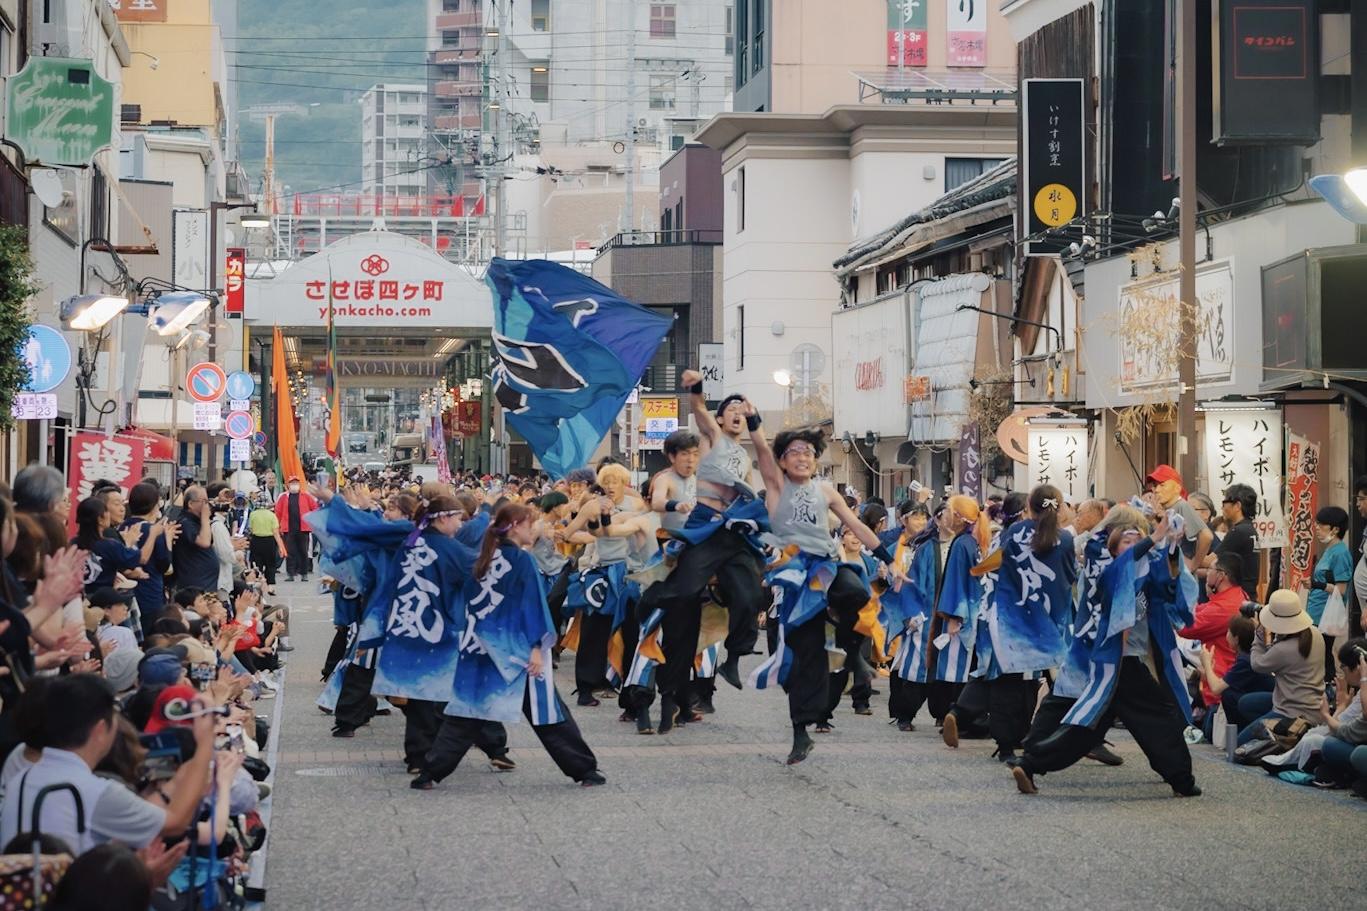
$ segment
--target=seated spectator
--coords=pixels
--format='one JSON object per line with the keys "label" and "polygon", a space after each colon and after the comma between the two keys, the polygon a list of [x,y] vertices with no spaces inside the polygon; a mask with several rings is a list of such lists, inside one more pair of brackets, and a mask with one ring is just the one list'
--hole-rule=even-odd
{"label": "seated spectator", "polygon": [[1348,639],[1340,648],[1337,655],[1340,669],[1336,690],[1338,704],[1336,713],[1331,712],[1327,702],[1322,707],[1322,717],[1329,733],[1320,746],[1321,767],[1317,770],[1317,780],[1344,787],[1352,784],[1366,797],[1367,791],[1359,785],[1367,780],[1367,687],[1363,686],[1367,662],[1367,638]]}
{"label": "seated spectator", "polygon": [[147,866],[134,852],[119,844],[103,844],[89,850],[73,862],[59,881],[47,908],[51,911],[145,911],[150,907],[153,893],[153,877]]}
{"label": "seated spectator", "polygon": [[[1235,660],[1223,674],[1216,673],[1214,648],[1206,645],[1202,652],[1202,677],[1203,691],[1208,690],[1217,696],[1224,711],[1226,722],[1241,726],[1245,721],[1238,713],[1238,701],[1247,693],[1272,693],[1275,684],[1271,676],[1254,671],[1250,663],[1250,654],[1256,630],[1255,622],[1241,613],[1237,613],[1228,620],[1225,637],[1227,646],[1235,653]],[[1214,713],[1207,715],[1206,736],[1211,739]]]}
{"label": "seated spectator", "polygon": [[[1237,615],[1244,600],[1244,593],[1239,583],[1241,562],[1239,557],[1232,553],[1226,553],[1217,557],[1215,563],[1207,570],[1206,583],[1209,600],[1196,604],[1193,623],[1177,632],[1179,636],[1200,641],[1203,647],[1212,651],[1213,669],[1216,677],[1223,677],[1233,665],[1237,654],[1230,642],[1229,629],[1230,618]],[[1205,706],[1212,710],[1221,700],[1203,679],[1201,689]]]}
{"label": "seated spectator", "polygon": [[1238,713],[1245,722],[1237,739],[1240,745],[1265,736],[1264,720],[1300,718],[1313,724],[1318,722],[1324,689],[1325,641],[1304,609],[1296,592],[1279,588],[1258,615],[1258,625],[1250,656],[1250,665],[1254,671],[1275,675],[1275,685],[1272,693],[1248,693],[1239,700]]}
{"label": "seated spectator", "polygon": [[141,570],[142,554],[129,545],[140,537],[135,529],[126,529],[119,540],[106,537],[105,533],[111,526],[109,512],[102,497],[90,497],[82,500],[77,509],[77,533],[72,543],[87,552],[85,587],[87,594],[114,586],[116,576],[121,573],[127,578],[139,578],[144,574]]}
{"label": "seated spectator", "polygon": [[[103,843],[116,840],[139,849],[145,847],[159,836],[178,836],[194,818],[206,784],[214,733],[214,718],[206,714],[195,719],[196,755],[181,764],[174,779],[177,785],[169,806],[164,809],[145,801],[121,785],[99,777],[92,771],[111,750],[118,728],[113,688],[105,680],[91,674],[74,674],[51,682],[44,695],[45,716],[41,738],[42,757],[31,767],[6,783],[0,814],[0,842],[7,841],[22,830],[35,827],[66,841],[80,855]],[[49,792],[38,820],[34,820],[34,802],[37,795],[52,785],[69,785],[80,795],[85,811],[85,829],[78,828],[74,802],[61,792]]]}

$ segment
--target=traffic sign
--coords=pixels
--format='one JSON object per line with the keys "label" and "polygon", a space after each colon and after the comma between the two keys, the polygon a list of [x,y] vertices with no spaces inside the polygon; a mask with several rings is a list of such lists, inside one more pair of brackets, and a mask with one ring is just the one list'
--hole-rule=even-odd
{"label": "traffic sign", "polygon": [[12,417],[21,420],[51,420],[58,418],[57,403],[57,397],[55,393],[34,393],[20,392],[15,395],[12,407]]}
{"label": "traffic sign", "polygon": [[193,426],[195,430],[216,431],[221,427],[221,407],[215,402],[195,402],[194,410]]}
{"label": "traffic sign", "polygon": [[72,361],[70,347],[62,333],[48,325],[36,324],[29,327],[28,336],[23,346],[23,356],[30,369],[30,380],[22,389],[26,392],[46,393],[60,385],[70,371]]}
{"label": "traffic sign", "polygon": [[252,438],[255,445],[264,447],[267,442],[267,436],[264,431],[257,431]]}
{"label": "traffic sign", "polygon": [[224,370],[216,363],[202,362],[193,366],[187,374],[186,389],[191,398],[198,402],[217,402],[224,392],[227,380]]}
{"label": "traffic sign", "polygon": [[230,450],[229,457],[230,461],[241,462],[249,462],[251,459],[251,441],[243,439],[234,439],[230,441]]}
{"label": "traffic sign", "polygon": [[255,422],[250,413],[243,411],[232,411],[227,416],[224,422],[224,428],[228,436],[234,440],[249,440],[255,431]]}
{"label": "traffic sign", "polygon": [[236,371],[226,376],[226,391],[229,398],[233,400],[249,400],[255,391],[256,387],[256,381],[249,373],[242,371]]}

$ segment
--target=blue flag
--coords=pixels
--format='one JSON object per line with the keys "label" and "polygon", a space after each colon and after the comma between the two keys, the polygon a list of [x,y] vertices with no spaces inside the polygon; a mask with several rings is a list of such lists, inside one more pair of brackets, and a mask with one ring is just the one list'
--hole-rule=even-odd
{"label": "blue flag", "polygon": [[510,261],[495,257],[485,278],[494,295],[494,343],[499,360],[492,373],[494,394],[507,413],[507,420],[527,441],[547,472],[557,478],[586,463],[625,403],[670,328],[671,320],[622,298],[603,285],[571,269],[544,260]]}

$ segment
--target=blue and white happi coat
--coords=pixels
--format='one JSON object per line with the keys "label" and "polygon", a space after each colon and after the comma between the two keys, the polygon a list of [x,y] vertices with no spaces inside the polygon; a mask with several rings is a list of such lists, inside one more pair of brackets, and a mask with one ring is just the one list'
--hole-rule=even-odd
{"label": "blue and white happi coat", "polygon": [[1067,639],[1064,659],[1052,691],[1052,695],[1076,700],[1086,687],[1090,668],[1090,660],[1101,625],[1103,602],[1101,583],[1102,576],[1114,560],[1108,549],[1105,534],[1095,532],[1090,534],[1085,543],[1079,577],[1077,606],[1071,636]]}
{"label": "blue and white happi coat", "polygon": [[750,674],[750,684],[759,690],[786,684],[791,670],[793,657],[786,645],[788,632],[819,617],[824,623],[827,607],[827,592],[840,566],[848,566],[857,573],[863,573],[863,565],[845,564],[827,555],[818,555],[798,550],[786,560],[770,570],[764,580],[774,593],[771,613],[778,623],[778,639],[774,652]]}
{"label": "blue and white happi coat", "polygon": [[970,572],[978,564],[982,556],[979,544],[967,530],[959,533],[951,542],[934,611],[942,618],[937,627],[942,634],[947,635],[944,618],[954,617],[961,621],[959,633],[949,636],[949,641],[942,646],[932,643],[936,650],[934,680],[961,684],[968,680],[972,664],[977,627],[977,618],[981,603],[981,580]]}
{"label": "blue and white happi coat", "polygon": [[[1166,685],[1189,724],[1191,719],[1190,704],[1176,630],[1193,622],[1198,587],[1179,551],[1174,549],[1178,571],[1175,577],[1170,569],[1168,548],[1153,548],[1147,538],[1112,561],[1101,573],[1099,584],[1100,604],[1096,615],[1097,629],[1088,658],[1086,683],[1061,723],[1094,728],[1107,712],[1117,684],[1124,649],[1125,633],[1136,626],[1138,598],[1146,599],[1150,652],[1162,683]],[[1081,613],[1077,622],[1086,624]]]}
{"label": "blue and white happi coat", "polygon": [[[649,652],[656,651],[663,646],[663,636],[661,626],[664,613],[662,609],[656,607],[648,614],[640,625],[636,648],[626,673],[623,685],[641,687],[648,690],[653,689],[658,668],[661,662]],[[654,650],[644,647],[653,640],[658,647]]]}
{"label": "blue and white happi coat", "polygon": [[[458,655],[452,681],[452,695],[444,711],[447,715],[507,722],[520,720],[525,695],[533,725],[557,724],[567,719],[555,688],[551,668],[551,651],[557,636],[550,614],[540,571],[531,555],[508,543],[497,548],[483,576],[466,581],[463,601],[464,611],[458,636]],[[533,648],[541,650],[542,673],[535,677],[528,672],[528,662]]]}
{"label": "blue and white happi coat", "polygon": [[1077,575],[1072,536],[1067,532],[1061,532],[1059,542],[1045,555],[1036,554],[1032,547],[1037,524],[1033,519],[1024,519],[1013,524],[1002,533],[1002,562],[996,582],[994,608],[989,619],[992,659],[1003,674],[1032,674],[1059,666],[1063,661],[1066,639],[1072,623],[1072,587]]}
{"label": "blue and white happi coat", "polygon": [[[980,579],[982,594],[981,605],[977,623],[978,629],[975,641],[976,665],[970,677],[991,680],[998,678],[1003,673],[994,653],[990,627],[996,610],[995,592],[1000,570],[995,569],[984,573]],[[994,534],[988,552],[990,556],[1000,550],[1002,530],[998,530]]]}
{"label": "blue and white happi coat", "polygon": [[907,577],[899,590],[887,589],[880,598],[883,623],[887,633],[887,648],[890,652],[896,644],[893,673],[902,680],[924,683],[930,680],[929,639],[939,572],[938,539],[930,528],[930,534],[925,534],[917,541],[899,543],[894,553],[894,558]]}
{"label": "blue and white happi coat", "polygon": [[770,519],[765,502],[742,492],[725,510],[720,512],[704,503],[695,503],[689,512],[684,528],[671,531],[671,535],[691,545],[699,545],[707,540],[720,529],[729,528],[741,536],[757,555],[765,551],[760,537],[770,530]]}

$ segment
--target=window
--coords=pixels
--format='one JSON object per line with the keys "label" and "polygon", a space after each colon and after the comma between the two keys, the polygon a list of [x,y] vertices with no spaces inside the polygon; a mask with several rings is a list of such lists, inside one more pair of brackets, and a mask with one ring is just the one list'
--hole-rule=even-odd
{"label": "window", "polygon": [[737,370],[743,370],[745,357],[745,309],[744,305],[737,306],[737,326],[736,330],[737,346]]}
{"label": "window", "polygon": [[736,42],[734,58],[735,87],[743,86],[749,78],[750,71],[748,65],[748,8],[749,0],[736,0],[735,21]]}
{"label": "window", "polygon": [[728,55],[734,55],[734,7],[728,6],[725,10],[725,53]]}
{"label": "window", "polygon": [[661,231],[666,234],[670,233],[673,229],[673,210],[670,208],[665,208],[662,214],[661,221]]}
{"label": "window", "polygon": [[674,220],[677,229],[682,230],[685,228],[684,219],[684,201],[681,197],[674,208]]}
{"label": "window", "polygon": [[745,175],[745,168],[743,166],[737,170],[736,184],[737,202],[737,233],[745,231],[745,204],[746,198]]}
{"label": "window", "polygon": [[950,191],[974,179],[999,164],[1002,159],[990,158],[946,158],[944,165],[945,192]]}
{"label": "window", "polygon": [[675,108],[677,80],[677,76],[667,75],[652,75],[650,79],[649,94],[649,107],[653,110],[671,110]]}
{"label": "window", "polygon": [[550,0],[531,0],[531,23],[533,31],[544,32],[550,31]]}
{"label": "window", "polygon": [[650,4],[650,38],[674,38],[676,34],[676,4]]}
{"label": "window", "polygon": [[544,103],[549,101],[549,67],[545,64],[537,64],[532,66],[530,74],[530,101]]}
{"label": "window", "polygon": [[92,170],[89,232],[92,237],[108,237],[108,205],[109,199],[108,186],[104,172],[96,165]]}
{"label": "window", "polygon": [[766,0],[754,0],[753,15],[753,23],[751,47],[751,56],[752,72],[757,74],[763,69],[764,63],[764,7]]}
{"label": "window", "polygon": [[461,8],[461,0],[443,0],[442,8],[444,12],[458,12]]}
{"label": "window", "polygon": [[670,147],[671,151],[676,151],[682,148],[686,142],[686,137],[679,134],[673,134],[670,138]]}

